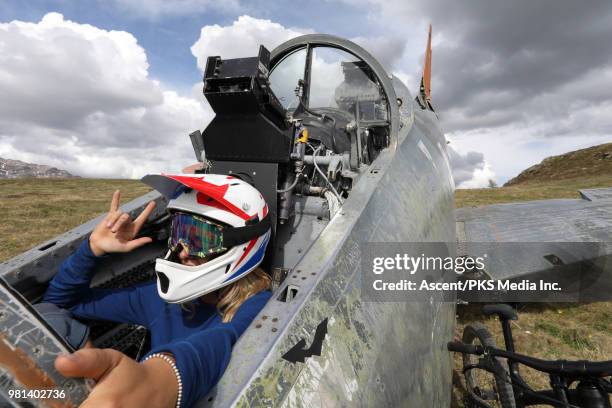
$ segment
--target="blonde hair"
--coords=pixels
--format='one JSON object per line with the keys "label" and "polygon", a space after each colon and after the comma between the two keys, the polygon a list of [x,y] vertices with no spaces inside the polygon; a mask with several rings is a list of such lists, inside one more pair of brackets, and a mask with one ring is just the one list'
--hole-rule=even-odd
{"label": "blonde hair", "polygon": [[260,268],[256,268],[245,276],[237,281],[221,289],[217,305],[217,309],[221,315],[223,323],[230,322],[241,305],[249,298],[261,291],[270,289],[271,285],[271,279],[269,275]]}

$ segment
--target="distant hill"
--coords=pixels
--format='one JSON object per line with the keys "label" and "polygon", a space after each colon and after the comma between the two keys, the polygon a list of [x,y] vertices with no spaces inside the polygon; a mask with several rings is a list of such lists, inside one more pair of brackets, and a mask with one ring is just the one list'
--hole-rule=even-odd
{"label": "distant hill", "polygon": [[58,169],[50,166],[21,162],[23,161],[0,158],[0,179],[29,178],[76,178],[79,176],[74,176],[67,171]]}
{"label": "distant hill", "polygon": [[612,143],[604,144],[570,152],[560,155],[546,158],[542,162],[527,169],[522,172],[516,177],[508,181],[504,186],[509,186],[522,184],[530,182],[547,182],[559,180],[612,175]]}

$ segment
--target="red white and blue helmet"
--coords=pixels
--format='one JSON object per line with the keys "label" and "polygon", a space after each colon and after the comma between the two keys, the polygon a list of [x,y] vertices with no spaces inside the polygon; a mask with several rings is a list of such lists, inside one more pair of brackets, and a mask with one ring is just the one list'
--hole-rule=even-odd
{"label": "red white and blue helmet", "polygon": [[[255,269],[263,260],[271,234],[268,207],[260,192],[247,182],[232,176],[209,174],[181,174],[177,175],[156,174],[145,176],[142,181],[155,189],[169,199],[167,210],[174,216],[169,243],[170,249],[164,259],[158,258],[155,265],[158,291],[161,298],[170,303],[183,303],[233,283]],[[176,230],[178,235],[190,230],[191,240],[199,243],[199,238],[193,238],[194,232],[200,237],[210,234],[212,238],[203,238],[208,244],[203,248],[211,253],[222,252],[222,254],[200,265],[190,266],[179,263],[172,255],[172,246],[179,238],[172,238]]]}

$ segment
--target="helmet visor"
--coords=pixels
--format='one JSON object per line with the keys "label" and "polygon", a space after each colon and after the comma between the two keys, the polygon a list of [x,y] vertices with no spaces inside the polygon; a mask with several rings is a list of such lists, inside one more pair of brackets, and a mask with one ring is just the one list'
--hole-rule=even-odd
{"label": "helmet visor", "polygon": [[226,250],[223,246],[223,227],[207,220],[190,214],[178,212],[173,214],[169,240],[169,244],[171,251],[176,251],[179,245],[189,250],[189,256],[198,257],[204,257]]}

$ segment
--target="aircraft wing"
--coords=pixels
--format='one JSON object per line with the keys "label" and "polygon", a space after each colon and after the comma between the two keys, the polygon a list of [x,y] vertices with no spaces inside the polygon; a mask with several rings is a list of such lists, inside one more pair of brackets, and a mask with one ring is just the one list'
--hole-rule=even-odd
{"label": "aircraft wing", "polygon": [[581,199],[554,199],[464,208],[456,210],[458,253],[463,255],[476,256],[484,246],[495,253],[485,270],[486,278],[501,280],[533,279],[544,276],[552,276],[551,271],[556,267],[579,263],[595,263],[600,272],[599,276],[609,283],[612,270],[612,188],[580,190]]}

